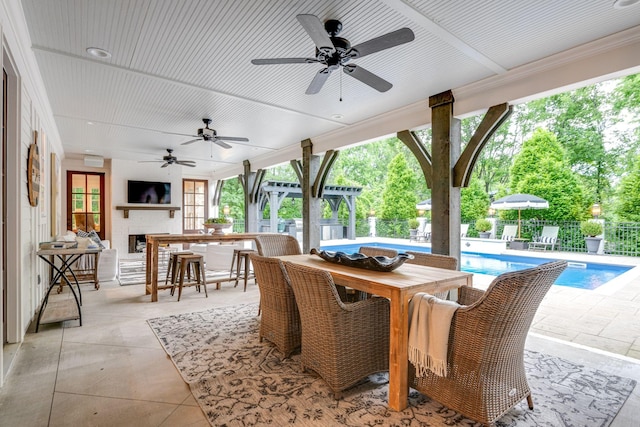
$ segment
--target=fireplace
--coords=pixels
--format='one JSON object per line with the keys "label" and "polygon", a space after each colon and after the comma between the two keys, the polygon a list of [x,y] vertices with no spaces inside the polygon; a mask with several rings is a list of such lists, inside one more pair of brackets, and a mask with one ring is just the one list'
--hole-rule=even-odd
{"label": "fireplace", "polygon": [[146,245],[146,234],[134,234],[128,236],[128,253],[139,253],[144,252]]}
{"label": "fireplace", "polygon": [[128,253],[141,253],[145,252],[146,244],[146,235],[151,234],[170,234],[168,233],[146,233],[144,234],[132,234],[128,236]]}

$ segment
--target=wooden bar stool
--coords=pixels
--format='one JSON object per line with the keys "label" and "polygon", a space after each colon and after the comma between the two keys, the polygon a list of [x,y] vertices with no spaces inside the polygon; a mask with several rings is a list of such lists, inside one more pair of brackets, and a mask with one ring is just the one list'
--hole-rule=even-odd
{"label": "wooden bar stool", "polygon": [[[204,260],[202,255],[191,254],[191,255],[178,255],[179,271],[178,294],[178,301],[180,301],[183,286],[197,286],[198,291],[201,284],[204,288],[205,296],[208,297],[206,285],[206,275],[204,267]],[[188,281],[186,285],[184,284],[185,275],[192,264],[194,269],[194,281]],[[176,285],[174,281],[172,288],[172,296]]]}
{"label": "wooden bar stool", "polygon": [[232,263],[230,271],[230,279],[232,275],[234,270],[234,264],[236,269],[236,274],[235,283],[234,287],[237,287],[240,278],[243,278],[244,282],[244,290],[246,293],[247,283],[248,279],[255,277],[253,276],[250,277],[250,254],[257,253],[254,249],[235,249],[233,254]]}
{"label": "wooden bar stool", "polygon": [[[171,285],[175,284],[177,278],[178,270],[178,255],[193,255],[193,252],[189,251],[181,251],[179,252],[171,252],[169,255],[169,259],[168,263],[166,276],[165,281],[166,286],[168,282],[170,276],[171,278]],[[190,279],[190,270],[188,276]],[[172,295],[173,293],[173,287],[172,289]]]}

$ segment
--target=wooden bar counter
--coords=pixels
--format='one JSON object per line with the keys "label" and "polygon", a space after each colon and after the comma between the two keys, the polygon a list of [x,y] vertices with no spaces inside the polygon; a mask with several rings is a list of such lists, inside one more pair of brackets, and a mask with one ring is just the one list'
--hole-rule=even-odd
{"label": "wooden bar counter", "polygon": [[219,242],[228,242],[254,240],[256,236],[269,233],[231,233],[223,235],[197,234],[152,234],[146,235],[146,282],[145,291],[146,295],[151,295],[151,302],[158,302],[158,289],[166,289],[171,286],[158,286],[158,267],[159,245],[168,244],[180,244],[184,243],[189,244]]}

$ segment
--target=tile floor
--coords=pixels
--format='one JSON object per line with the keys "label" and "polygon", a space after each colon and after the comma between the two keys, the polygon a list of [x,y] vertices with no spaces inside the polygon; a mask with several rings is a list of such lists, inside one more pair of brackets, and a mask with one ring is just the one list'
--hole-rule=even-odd
{"label": "tile floor", "polygon": [[[210,289],[209,299],[192,288],[186,288],[180,303],[166,291],[161,291],[158,303],[150,303],[142,285],[120,286],[116,282],[102,283],[98,292],[89,284],[83,285],[83,326],[79,327],[77,321],[43,325],[35,335],[33,325],[18,351],[5,384],[0,391],[0,426],[204,426],[208,423],[184,382],[146,323],[146,319],[178,313],[196,311],[218,306],[257,302],[260,294],[255,286],[249,285],[247,292],[224,283],[221,290]],[[623,355],[636,356],[640,355],[640,326],[635,305],[640,305],[640,279],[636,278],[612,295],[584,295],[573,290],[553,289],[541,306],[527,344],[528,348],[566,358],[619,375],[640,380],[640,361]],[[640,386],[636,388],[613,423],[613,427],[637,425],[637,415],[640,410]],[[588,349],[585,345],[599,345],[603,350]]]}

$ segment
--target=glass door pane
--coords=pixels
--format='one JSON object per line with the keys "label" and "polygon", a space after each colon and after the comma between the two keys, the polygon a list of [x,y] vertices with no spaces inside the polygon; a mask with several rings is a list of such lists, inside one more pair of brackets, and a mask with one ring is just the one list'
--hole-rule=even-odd
{"label": "glass door pane", "polygon": [[207,203],[208,197],[207,192],[208,188],[208,184],[206,180],[183,180],[183,233],[193,233],[198,232],[203,228],[203,224],[208,214],[208,208]]}
{"label": "glass door pane", "polygon": [[87,232],[94,230],[98,233],[101,239],[105,239],[105,231],[103,226],[102,228],[104,211],[104,198],[102,197],[104,190],[104,173],[67,171],[67,227],[74,232],[81,230]]}

